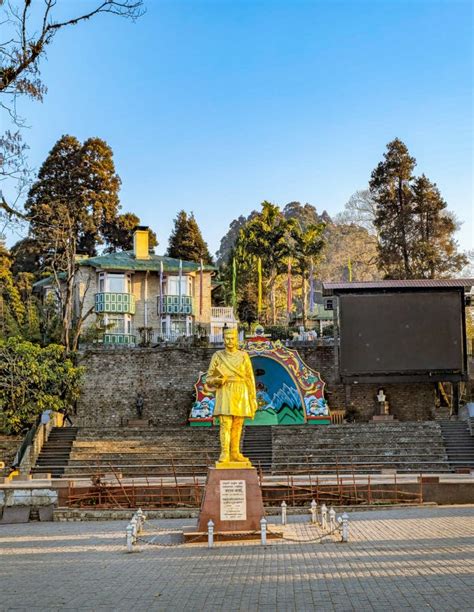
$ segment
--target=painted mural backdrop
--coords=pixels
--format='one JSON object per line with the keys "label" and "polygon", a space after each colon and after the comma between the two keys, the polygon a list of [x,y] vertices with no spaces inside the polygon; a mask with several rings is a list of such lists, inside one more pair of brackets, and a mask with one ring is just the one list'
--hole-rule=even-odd
{"label": "painted mural backdrop", "polygon": [[[273,342],[261,334],[248,339],[241,348],[248,352],[251,359],[256,382],[258,410],[253,421],[249,419],[247,425],[290,425],[307,423],[322,424],[329,423],[329,410],[324,395],[324,383],[321,379],[319,373],[309,368],[302,360],[297,351],[289,349],[277,341]],[[201,373],[195,385],[196,399],[193,405],[189,419],[191,425],[211,425],[213,421],[214,401],[214,392],[206,387],[206,373]]]}

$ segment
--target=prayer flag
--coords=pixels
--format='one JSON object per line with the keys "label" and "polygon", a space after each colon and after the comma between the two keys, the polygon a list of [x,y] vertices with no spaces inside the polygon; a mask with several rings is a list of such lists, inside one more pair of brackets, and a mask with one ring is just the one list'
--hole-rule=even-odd
{"label": "prayer flag", "polygon": [[235,257],[233,257],[232,268],[232,304],[234,311],[234,317],[235,315],[236,307],[237,303],[236,290],[236,275],[237,277],[236,268],[236,261]]}
{"label": "prayer flag", "polygon": [[288,267],[287,288],[287,310],[288,316],[290,315],[292,308],[292,292],[291,271],[291,259],[289,259],[288,262]]}
{"label": "prayer flag", "polygon": [[309,287],[309,308],[310,312],[314,312],[314,277],[313,262],[311,262],[310,266]]}
{"label": "prayer flag", "polygon": [[179,263],[179,310],[180,314],[182,311],[182,261],[180,258]]}
{"label": "prayer flag", "polygon": [[262,308],[262,271],[261,258],[259,257],[257,261],[258,281],[258,301],[257,305],[258,319],[260,319],[260,316]]}
{"label": "prayer flag", "polygon": [[163,289],[163,261],[160,261],[160,315],[164,314],[163,313],[164,308]]}
{"label": "prayer flag", "polygon": [[200,315],[202,315],[203,305],[203,261],[201,257],[200,262],[200,286],[199,307],[199,311]]}

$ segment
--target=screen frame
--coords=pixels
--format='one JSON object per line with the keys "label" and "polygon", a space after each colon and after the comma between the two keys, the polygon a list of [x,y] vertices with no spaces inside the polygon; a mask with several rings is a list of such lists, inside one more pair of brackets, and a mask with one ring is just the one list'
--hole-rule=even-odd
{"label": "screen frame", "polygon": [[[465,304],[465,292],[463,287],[448,287],[430,288],[426,287],[416,288],[392,288],[377,289],[373,288],[364,290],[347,288],[334,290],[334,295],[337,299],[336,304],[335,320],[337,321],[337,362],[340,383],[374,383],[374,384],[397,382],[459,382],[468,380],[467,344],[466,337]],[[341,302],[340,297],[347,295],[365,297],[369,295],[409,294],[414,295],[422,293],[427,293],[432,295],[435,300],[436,294],[447,292],[458,294],[461,320],[461,348],[462,352],[461,359],[461,368],[451,369],[424,369],[397,371],[387,371],[371,373],[362,370],[358,372],[354,371],[342,373],[342,355],[343,345],[341,335]]]}

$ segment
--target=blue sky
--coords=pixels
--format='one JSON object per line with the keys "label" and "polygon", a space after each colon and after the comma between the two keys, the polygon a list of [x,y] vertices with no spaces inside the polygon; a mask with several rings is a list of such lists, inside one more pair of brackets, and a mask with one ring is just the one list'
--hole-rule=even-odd
{"label": "blue sky", "polygon": [[[60,135],[70,133],[82,140],[94,135],[105,139],[113,148],[117,170],[122,180],[121,201],[124,209],[134,212],[157,232],[161,254],[166,248],[174,217],[181,208],[193,212],[213,253],[234,217],[254,210],[264,198],[282,205],[294,200],[310,203],[332,215],[340,212],[353,191],[364,188],[390,140],[400,137],[418,162],[416,173],[424,173],[438,185],[450,208],[464,223],[457,237],[463,248],[473,248],[472,147],[472,2],[455,0],[286,1],[217,0],[146,0],[147,13],[135,23],[106,15],[57,34],[41,72],[49,90],[42,104],[22,101],[20,108],[31,126],[27,134],[32,165],[38,168]],[[72,14],[96,5],[98,0],[67,0],[67,11]]]}

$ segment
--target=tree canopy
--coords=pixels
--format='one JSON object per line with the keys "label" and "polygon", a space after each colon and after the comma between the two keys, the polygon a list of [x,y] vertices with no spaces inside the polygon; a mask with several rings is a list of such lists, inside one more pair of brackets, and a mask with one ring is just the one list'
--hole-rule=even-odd
{"label": "tree canopy", "polygon": [[65,2],[59,8],[57,0],[44,0],[40,3],[34,3],[30,0],[20,0],[16,2],[0,2],[0,21],[2,25],[2,40],[0,44],[0,110],[3,114],[5,126],[8,120],[15,128],[5,131],[0,137],[0,181],[8,179],[16,185],[17,196],[7,204],[3,191],[0,191],[0,222],[5,226],[22,218],[19,203],[24,192],[29,170],[26,155],[28,147],[23,141],[21,132],[25,125],[25,120],[17,112],[17,98],[26,97],[41,102],[47,90],[45,83],[41,80],[40,65],[58,32],[104,14],[120,16],[134,20],[143,14],[143,0],[92,0],[84,12],[78,11],[73,2]]}
{"label": "tree canopy", "polygon": [[39,345],[13,337],[5,340],[0,338],[0,409],[6,418],[7,426],[14,432],[18,432],[33,422],[35,417],[47,409],[56,411],[69,405],[78,397],[83,368],[75,367],[70,359],[66,357],[64,347],[54,344],[41,349]]}
{"label": "tree canopy", "polygon": [[192,212],[189,216],[183,209],[178,214],[174,221],[174,227],[169,239],[169,244],[167,252],[167,256],[178,259],[200,263],[201,258],[205,264],[212,264],[212,257],[209,252],[207,244],[204,240],[196,220]]}
{"label": "tree canopy", "polygon": [[454,217],[446,210],[447,206],[435,184],[431,183],[424,175],[417,178],[412,175],[417,162],[409,153],[405,144],[398,138],[389,143],[383,159],[373,171],[369,185],[371,197],[375,203],[375,213],[374,224],[378,232],[378,265],[387,278],[433,278],[453,273],[461,269],[466,263],[466,257],[459,253],[453,235],[457,226]]}

